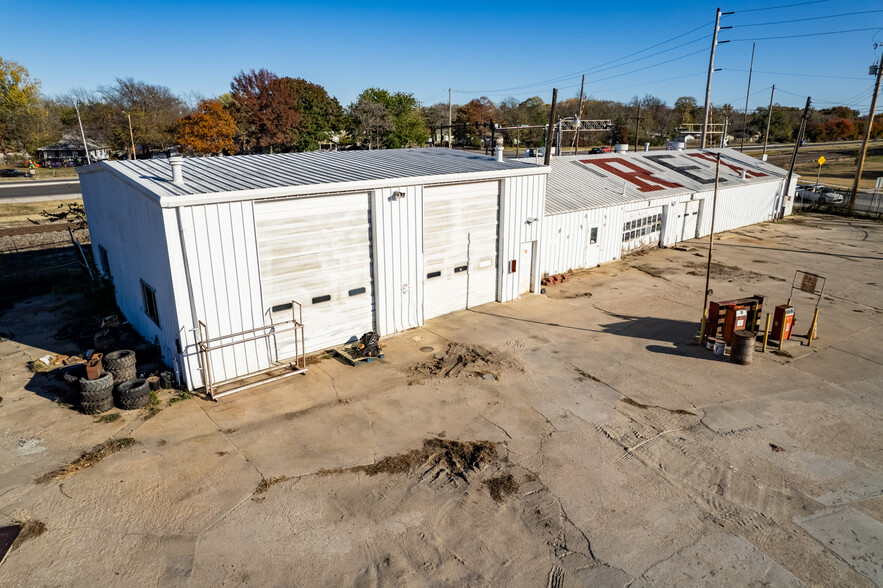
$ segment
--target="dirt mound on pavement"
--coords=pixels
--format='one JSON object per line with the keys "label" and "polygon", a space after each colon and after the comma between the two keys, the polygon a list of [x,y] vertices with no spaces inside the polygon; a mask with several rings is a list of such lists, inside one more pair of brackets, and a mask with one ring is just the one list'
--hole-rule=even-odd
{"label": "dirt mound on pavement", "polygon": [[449,343],[444,351],[433,355],[430,360],[413,366],[410,370],[413,376],[411,383],[420,383],[427,380],[437,378],[480,377],[487,379],[499,380],[502,374],[508,371],[523,371],[522,366],[515,360],[504,353],[489,350],[481,346],[456,343]]}

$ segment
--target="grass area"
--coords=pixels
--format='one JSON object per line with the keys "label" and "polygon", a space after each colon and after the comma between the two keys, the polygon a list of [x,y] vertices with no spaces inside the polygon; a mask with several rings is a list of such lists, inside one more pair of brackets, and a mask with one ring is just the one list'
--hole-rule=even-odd
{"label": "grass area", "polygon": [[[822,166],[818,180],[820,184],[833,187],[851,188],[854,180],[857,162],[858,147],[821,147],[813,149],[808,148],[800,150],[794,170],[800,177],[800,184],[815,184],[819,170],[817,161],[821,155],[827,160]],[[883,147],[876,145],[869,147],[865,160],[860,186],[862,190],[873,191],[877,177],[883,176]],[[787,169],[790,164],[791,154],[781,152],[769,157],[769,162]]]}
{"label": "grass area", "polygon": [[33,202],[7,203],[0,204],[0,223],[10,223],[25,222],[29,219],[44,221],[47,220],[40,216],[40,211],[45,210],[53,212],[57,211],[59,204],[82,203],[82,199],[73,199],[69,200]]}
{"label": "grass area", "polygon": [[[37,168],[35,177],[29,178],[20,177],[14,178],[0,178],[0,182],[32,181],[33,180],[64,179],[75,179],[78,177],[76,168]],[[28,172],[27,168],[17,168],[23,171]],[[0,166],[5,169],[13,166],[4,166]]]}

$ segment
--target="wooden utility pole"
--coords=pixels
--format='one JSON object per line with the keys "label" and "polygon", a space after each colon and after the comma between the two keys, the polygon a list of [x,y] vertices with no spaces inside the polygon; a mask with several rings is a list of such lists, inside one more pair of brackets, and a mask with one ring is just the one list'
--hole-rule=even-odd
{"label": "wooden utility pole", "polygon": [[721,157],[720,153],[716,153],[716,165],[715,180],[713,198],[713,203],[709,241],[709,247],[707,267],[705,291],[703,306],[702,311],[704,317],[708,303],[710,287],[710,275],[712,263],[712,256],[714,233],[716,210],[716,205],[718,192],[720,163]]}
{"label": "wooden utility pole", "polygon": [[448,148],[451,149],[452,147],[452,133],[453,129],[452,124],[452,91],[449,87],[449,109],[448,132]]}
{"label": "wooden utility pole", "polygon": [[870,109],[858,162],[857,168],[849,204],[849,212],[854,213],[855,205],[857,199],[860,179],[863,171],[863,166],[869,139],[872,128],[877,102],[881,81],[881,75],[883,75],[883,55],[881,55],[880,63],[877,67],[876,76],[876,82],[874,90]]}
{"label": "wooden utility pole", "polygon": [[742,136],[740,148],[740,152],[744,151],[745,135],[747,131],[747,115],[750,92],[751,81],[753,70],[753,63],[755,52],[755,43],[753,43],[752,48],[751,64],[749,70],[748,87],[747,85],[745,107],[743,117],[743,123]]}
{"label": "wooden utility pole", "polygon": [[717,8],[713,35],[707,79],[704,107],[704,115],[700,141],[700,148],[703,149],[706,147],[706,136],[709,114],[711,85],[714,62],[715,49],[717,44],[717,38],[721,14],[720,8]]}
{"label": "wooden utility pole", "polygon": [[762,160],[766,161],[766,153],[768,141],[770,127],[771,121],[771,116],[773,104],[774,95],[775,91],[775,85],[773,85],[772,88],[767,120],[766,128],[765,132],[763,149],[762,156]]}
{"label": "wooden utility pole", "polygon": [[557,105],[557,96],[558,92],[557,88],[553,88],[553,92],[548,129],[546,140],[544,160],[544,166],[550,166],[551,151],[553,140],[553,136]]}
{"label": "wooden utility pole", "polygon": [[641,111],[641,104],[638,100],[637,107],[635,137],[636,142],[635,147],[635,153],[639,152],[639,127],[641,116],[640,117]]}
{"label": "wooden utility pole", "polygon": [[[579,133],[582,117],[582,109],[584,94],[584,88],[585,74],[583,74],[582,77],[580,95],[577,118],[577,124],[574,139],[575,151],[578,155],[579,147]],[[571,151],[573,152],[573,148]]]}
{"label": "wooden utility pole", "polygon": [[789,169],[783,191],[782,204],[782,212],[781,216],[784,216],[785,202],[787,194],[789,189],[798,152],[801,142],[802,142],[808,115],[811,104],[811,97],[808,96],[801,120]]}

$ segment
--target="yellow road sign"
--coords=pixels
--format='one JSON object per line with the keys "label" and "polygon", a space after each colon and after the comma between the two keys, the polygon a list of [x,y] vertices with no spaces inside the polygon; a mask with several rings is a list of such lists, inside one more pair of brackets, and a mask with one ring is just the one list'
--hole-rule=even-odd
{"label": "yellow road sign", "polygon": [[824,161],[826,161],[824,156],[820,156],[819,160],[818,158],[818,163],[820,166],[826,162]]}

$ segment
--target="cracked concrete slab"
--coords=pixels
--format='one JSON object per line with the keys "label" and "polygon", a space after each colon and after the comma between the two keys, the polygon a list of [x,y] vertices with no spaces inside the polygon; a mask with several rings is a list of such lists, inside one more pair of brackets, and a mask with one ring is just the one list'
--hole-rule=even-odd
{"label": "cracked concrete slab", "polygon": [[[99,423],[57,403],[24,364],[28,359],[61,349],[49,327],[57,301],[34,299],[3,316],[35,332],[28,342],[0,341],[0,523],[29,518],[44,522],[47,530],[10,553],[0,572],[3,584],[274,585],[599,585],[808,584],[838,586],[873,583],[851,557],[874,557],[869,530],[859,548],[848,545],[830,506],[850,507],[849,525],[873,530],[883,516],[881,443],[883,375],[860,335],[883,325],[878,280],[883,268],[877,258],[844,264],[840,255],[855,256],[853,228],[841,219],[817,216],[746,228],[715,246],[716,260],[728,267],[781,278],[719,279],[712,286],[722,298],[764,293],[769,307],[788,298],[793,267],[814,267],[829,278],[820,339],[808,348],[797,339],[785,347],[791,357],[757,352],[752,366],[738,366],[688,342],[696,331],[704,277],[689,273],[708,241],[692,242],[689,251],[658,250],[582,273],[542,294],[433,319],[421,328],[383,339],[386,358],[358,368],[318,357],[307,373],[210,402],[199,397],[169,405],[148,421],[140,411],[124,412],[116,423]],[[406,461],[428,439],[495,442],[497,458],[456,476],[431,461],[372,476],[346,468]],[[472,376],[415,378],[414,368],[451,344],[481,346],[513,361],[491,381]],[[130,435],[136,444],[56,484],[34,484],[34,479],[102,441]],[[870,245],[883,248],[883,230],[873,224]],[[799,325],[807,320],[806,302],[798,302]],[[496,501],[491,486],[512,491]],[[661,278],[626,266],[644,264]]]}
{"label": "cracked concrete slab", "polygon": [[866,577],[877,586],[883,584],[883,523],[849,507],[841,507],[825,510],[810,516],[796,519],[797,523],[827,548],[832,551],[850,566]]}
{"label": "cracked concrete slab", "polygon": [[728,533],[716,533],[701,538],[698,542],[681,549],[675,554],[651,567],[633,584],[634,588],[660,585],[673,586],[788,586],[801,587],[807,585],[744,539]]}

